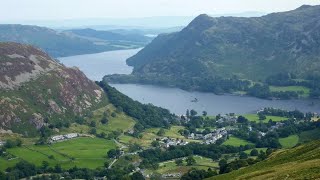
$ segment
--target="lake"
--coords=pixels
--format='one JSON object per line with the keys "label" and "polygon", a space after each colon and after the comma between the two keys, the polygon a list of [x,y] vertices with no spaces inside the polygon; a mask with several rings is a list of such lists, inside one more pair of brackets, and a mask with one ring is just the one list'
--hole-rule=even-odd
{"label": "lake", "polygon": [[[271,107],[292,110],[297,109],[306,112],[315,112],[320,113],[320,100],[309,100],[305,99],[301,100],[265,100],[252,97],[228,95],[216,95],[212,93],[194,92],[189,92],[176,88],[169,88],[149,85],[127,84],[110,84],[121,92],[127,95],[133,99],[145,103],[149,103],[169,109],[172,112],[180,115],[185,113],[187,109],[194,109],[199,112],[206,111],[211,115],[230,113],[231,112],[238,114],[252,113],[264,107]],[[111,74],[129,74],[132,72],[132,68],[126,65],[126,59],[137,53],[141,49],[133,49],[129,50],[124,50],[112,51],[94,54],[81,55],[61,58],[58,59],[67,66],[78,66],[91,80],[101,80],[104,75]],[[196,98],[198,102],[192,102]]]}

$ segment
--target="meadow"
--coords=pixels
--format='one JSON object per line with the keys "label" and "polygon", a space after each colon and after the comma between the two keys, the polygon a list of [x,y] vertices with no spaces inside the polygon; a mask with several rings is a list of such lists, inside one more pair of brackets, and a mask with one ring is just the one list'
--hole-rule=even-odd
{"label": "meadow", "polygon": [[299,91],[303,92],[302,97],[308,97],[310,93],[310,89],[306,87],[300,86],[270,86],[270,91],[273,92],[288,91],[300,92]]}
{"label": "meadow", "polygon": [[38,166],[41,166],[43,161],[47,161],[50,165],[52,167],[57,164],[61,164],[62,168],[68,169],[75,166],[80,167],[92,168],[92,169],[103,166],[104,162],[109,161],[106,156],[107,152],[111,149],[115,149],[116,145],[114,141],[96,138],[84,137],[74,139],[61,142],[55,143],[51,145],[37,145],[25,146],[8,149],[7,152],[16,157],[12,160],[7,160],[2,157],[0,159],[0,166],[1,170],[7,167],[12,166],[20,160],[25,160],[33,163]]}
{"label": "meadow", "polygon": [[283,148],[291,148],[297,145],[299,141],[299,136],[297,135],[293,135],[289,136],[285,138],[281,138],[280,137],[279,142]]}
{"label": "meadow", "polygon": [[224,145],[238,146],[242,146],[240,145],[244,146],[248,144],[251,144],[252,146],[253,143],[247,141],[236,137],[230,136],[232,137],[228,137],[230,138],[226,140],[223,144]]}
{"label": "meadow", "polygon": [[247,115],[242,115],[250,121],[259,122],[268,123],[268,122],[270,119],[275,122],[284,121],[282,120],[286,120],[289,119],[285,117],[273,116],[266,116],[266,119],[262,120],[259,120],[259,116],[256,114],[245,114]]}

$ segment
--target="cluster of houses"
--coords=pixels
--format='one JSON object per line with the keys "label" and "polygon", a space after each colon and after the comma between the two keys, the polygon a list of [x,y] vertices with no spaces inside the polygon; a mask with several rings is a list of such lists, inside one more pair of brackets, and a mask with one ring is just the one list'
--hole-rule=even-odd
{"label": "cluster of houses", "polygon": [[163,145],[163,147],[168,148],[171,146],[183,145],[187,145],[189,142],[183,140],[178,138],[173,138],[165,137],[161,139],[161,141]]}
{"label": "cluster of houses", "polygon": [[79,135],[78,133],[69,133],[71,134],[59,135],[53,136],[50,138],[50,142],[52,143],[55,142],[62,141],[75,138],[80,136]]}
{"label": "cluster of houses", "polygon": [[226,129],[224,128],[220,128],[218,129],[217,129],[205,135],[201,134],[197,134],[191,133],[188,137],[188,139],[203,140],[205,144],[212,144],[216,143],[217,140],[227,135],[228,134]]}
{"label": "cluster of houses", "polygon": [[[272,126],[267,130],[269,131],[273,131],[285,125],[283,124],[285,123],[280,122],[276,122],[276,124]],[[259,131],[258,133],[260,137],[264,137],[267,133]]]}
{"label": "cluster of houses", "polygon": [[228,114],[224,115],[220,116],[220,117],[217,121],[218,123],[222,123],[226,122],[231,123],[237,123],[238,116],[236,116],[233,114]]}

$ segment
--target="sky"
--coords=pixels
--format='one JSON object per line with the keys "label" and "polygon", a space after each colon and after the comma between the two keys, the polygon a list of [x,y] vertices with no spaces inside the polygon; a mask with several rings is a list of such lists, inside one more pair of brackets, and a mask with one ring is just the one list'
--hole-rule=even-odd
{"label": "sky", "polygon": [[294,9],[304,4],[312,5],[316,5],[320,4],[320,0],[0,0],[0,22],[18,21],[25,20],[60,20],[71,19],[94,18],[129,18],[161,16],[194,16],[205,13],[210,14],[238,13],[251,11],[264,12],[268,13],[273,12],[285,11]]}

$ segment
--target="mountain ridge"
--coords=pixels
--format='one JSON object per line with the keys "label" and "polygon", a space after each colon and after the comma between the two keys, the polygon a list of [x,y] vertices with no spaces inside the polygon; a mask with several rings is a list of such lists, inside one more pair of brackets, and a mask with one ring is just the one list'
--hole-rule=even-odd
{"label": "mountain ridge", "polygon": [[[203,14],[195,18],[189,25],[179,32],[160,35],[156,38],[147,46],[135,55],[127,59],[127,64],[134,67],[133,73],[128,76],[106,76],[105,81],[116,82],[158,84],[169,86],[174,86],[186,89],[206,91],[221,92],[243,91],[251,86],[232,87],[233,82],[231,80],[236,79],[238,84],[249,83],[244,81],[263,82],[270,76],[280,73],[294,74],[299,79],[306,79],[310,76],[320,76],[320,45],[320,38],[319,34],[320,24],[320,6],[304,6],[295,10],[284,12],[274,13],[260,17],[223,17],[213,18]],[[205,87],[212,83],[214,87]],[[222,84],[221,81],[227,81]]]}

